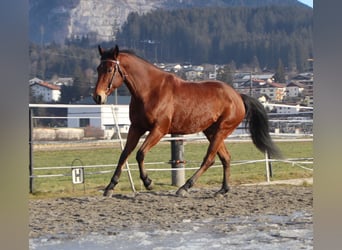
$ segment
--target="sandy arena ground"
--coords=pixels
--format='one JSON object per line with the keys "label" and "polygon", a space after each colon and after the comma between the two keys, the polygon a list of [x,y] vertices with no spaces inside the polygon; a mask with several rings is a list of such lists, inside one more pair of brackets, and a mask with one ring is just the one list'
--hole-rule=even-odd
{"label": "sandy arena ground", "polygon": [[[189,197],[183,198],[175,195],[175,191],[169,192],[163,191],[159,192],[149,191],[139,192],[135,194],[118,194],[114,192],[113,197],[107,198],[100,195],[88,197],[62,198],[35,200],[29,200],[29,207],[30,221],[29,226],[31,239],[43,237],[50,239],[75,239],[95,232],[102,235],[116,235],[122,230],[133,229],[137,228],[147,230],[157,229],[166,230],[176,230],[186,221],[202,221],[215,219],[222,222],[217,230],[223,233],[232,230],[226,222],[240,216],[256,216],[269,215],[286,216],[297,212],[309,214],[312,220],[313,207],[313,192],[312,187],[285,185],[256,185],[252,186],[233,186],[228,194],[224,197],[214,197],[214,193],[218,188],[213,189],[191,188]],[[312,228],[312,221],[298,216],[296,223],[304,223]]]}

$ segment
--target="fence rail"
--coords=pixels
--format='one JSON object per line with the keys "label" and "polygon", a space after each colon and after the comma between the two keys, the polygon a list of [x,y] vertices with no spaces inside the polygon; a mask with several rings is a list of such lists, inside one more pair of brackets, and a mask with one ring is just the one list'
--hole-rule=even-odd
{"label": "fence rail", "polygon": [[[71,170],[76,167],[81,167],[85,170],[91,170],[89,171],[84,171],[85,176],[100,175],[112,173],[116,165],[116,161],[111,164],[101,164],[93,165],[73,166],[69,165],[59,166],[34,167],[29,177],[33,184],[34,179],[43,178],[50,179],[48,178],[71,177],[72,175]],[[251,164],[264,163],[265,165],[266,181],[271,183],[272,172],[273,172],[271,164],[276,162],[286,164],[303,169],[306,171],[313,171],[313,158],[304,158],[302,157],[298,158],[276,159],[268,159],[266,153],[264,159],[242,160],[232,161],[230,166],[237,166],[235,167]],[[191,171],[199,169],[201,161],[189,161],[185,160],[183,164],[187,167],[181,168],[171,168],[172,160],[168,161],[144,162],[147,172],[159,171],[163,172],[167,171],[171,173],[175,173],[183,171]],[[296,142],[308,142],[313,141],[313,138],[301,138],[299,139],[283,138],[281,139],[275,139],[275,141]],[[139,171],[138,164],[134,162],[135,163],[130,163],[130,169],[124,168],[123,171],[130,173]],[[241,143],[246,142],[250,142],[249,140],[236,139],[229,142],[237,142]],[[63,173],[54,173],[55,170],[68,170]],[[164,138],[163,141],[173,141],[175,138]],[[222,165],[214,165],[210,168],[222,168]],[[189,137],[189,142],[195,141],[196,137]],[[48,174],[40,174],[41,171],[52,171]],[[204,137],[198,137],[199,140],[204,140]],[[182,140],[187,140],[187,138],[182,138]],[[160,166],[155,168],[156,165]],[[133,180],[132,185],[134,186]],[[163,165],[166,167],[161,167]]]}
{"label": "fence rail", "polygon": [[[297,166],[310,171],[313,171],[313,168],[305,167],[301,165],[309,165],[313,164],[313,158],[291,158],[289,159],[280,160],[272,159],[268,159],[269,162],[281,162],[290,164],[294,166]],[[265,162],[265,159],[261,159],[259,160],[246,160],[232,161],[230,166],[235,166]],[[76,166],[57,166],[55,167],[40,167],[34,168],[35,171],[44,170],[53,170],[68,169],[70,170]],[[35,175],[29,176],[32,178],[39,178],[58,177],[71,176],[71,174],[51,174],[47,175]],[[117,164],[102,164],[98,165],[91,165],[81,166],[86,169],[89,168],[95,169],[98,168],[102,168],[115,167]],[[183,169],[175,168],[151,168],[147,167],[146,170],[149,171],[179,171]],[[86,174],[90,175],[95,174],[99,174],[112,173],[113,169],[111,170],[102,171],[94,172],[89,172]],[[153,165],[170,164],[170,162],[148,162],[143,164],[148,165],[146,166]],[[185,169],[186,171],[191,170],[196,170],[200,167],[186,167]],[[186,164],[192,164],[197,163],[195,164],[199,164],[202,162],[196,162],[192,161],[190,162],[186,161]],[[210,168],[221,168],[221,165],[214,165]],[[139,168],[131,168],[130,171],[139,171]],[[130,166],[138,166],[138,163],[130,163]],[[123,169],[123,171],[128,171],[127,169]]]}
{"label": "fence rail", "polygon": [[[29,175],[30,181],[30,192],[33,193],[33,183],[35,178],[52,178],[63,177],[72,175],[71,170],[76,166],[59,166],[35,167],[34,164],[33,150],[35,146],[46,143],[51,144],[69,143],[72,144],[72,142],[67,141],[34,141],[32,135],[34,127],[33,124],[33,119],[75,119],[75,117],[60,116],[32,115],[30,118],[30,139],[29,143],[30,147],[30,171]],[[270,175],[272,175],[271,166],[272,162],[280,162],[294,166],[299,167],[308,171],[313,171],[313,167],[306,167],[313,164],[313,158],[295,158],[279,160],[273,159],[269,159],[266,154],[264,159],[246,160],[232,161],[230,166],[236,166],[259,163],[265,163],[266,171],[266,180],[270,182]],[[147,172],[148,171],[169,171],[176,172],[193,170],[197,170],[200,162],[190,161],[183,162],[188,166],[185,168],[171,168],[170,166],[163,168],[153,168],[154,164],[163,165],[172,165],[172,160],[165,162],[145,162]],[[313,141],[313,137],[312,133],[303,134],[289,133],[271,133],[271,135],[275,141],[284,142],[294,141],[299,142]],[[86,170],[85,175],[95,175],[111,173],[116,164],[91,165],[81,166],[85,169],[93,169],[92,173]],[[180,137],[172,137],[169,135],[165,136],[161,141],[171,143],[179,140],[191,142],[192,141],[207,141],[206,136],[199,134]],[[29,104],[31,116],[31,108],[67,108],[72,107],[85,108],[98,108],[98,105],[84,105],[38,104]],[[231,142],[250,142],[249,134],[240,133],[229,136],[228,140]],[[275,119],[269,121],[276,123],[312,123],[312,119],[301,120],[293,119]],[[70,173],[37,174],[41,171],[48,170],[64,170],[69,169]],[[104,142],[118,143],[122,146],[125,141],[120,135],[119,139],[103,140],[98,140],[99,143]],[[125,171],[139,171],[136,163],[130,163],[131,168],[126,167]],[[110,107],[113,113],[112,115],[115,116],[113,105],[102,105]],[[79,119],[88,118],[85,114],[79,117]],[[222,167],[221,165],[215,165],[210,167],[215,168]],[[96,117],[92,116],[91,118],[97,119],[101,119],[101,116]],[[188,167],[193,164],[197,164],[197,167]],[[83,143],[78,140],[77,144],[82,145]],[[115,126],[119,125],[114,117],[116,122]]]}

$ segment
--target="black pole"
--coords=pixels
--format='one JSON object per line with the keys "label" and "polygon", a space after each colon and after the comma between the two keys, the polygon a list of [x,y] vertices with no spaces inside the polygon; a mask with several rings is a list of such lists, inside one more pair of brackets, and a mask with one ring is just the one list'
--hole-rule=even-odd
{"label": "black pole", "polygon": [[[268,165],[270,177],[273,177],[272,166],[272,162],[270,161],[269,160]],[[268,156],[269,159],[272,159],[270,158],[272,157]]]}
{"label": "black pole", "polygon": [[[172,140],[171,143],[171,154],[172,160],[171,158],[172,169],[177,169],[172,171],[172,185],[175,186],[179,187],[185,184],[185,175],[184,162],[185,164],[184,157],[184,148],[183,141],[181,138],[178,140]],[[171,136],[172,138],[181,137],[180,135],[176,135],[172,134]]]}
{"label": "black pole", "polygon": [[30,107],[29,110],[29,192],[32,193],[33,193],[33,147],[32,142],[33,126],[32,111]]}

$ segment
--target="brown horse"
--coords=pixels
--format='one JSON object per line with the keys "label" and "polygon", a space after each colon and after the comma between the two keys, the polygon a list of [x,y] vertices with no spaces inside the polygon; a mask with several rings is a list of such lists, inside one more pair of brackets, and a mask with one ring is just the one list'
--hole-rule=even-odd
{"label": "brown horse", "polygon": [[213,164],[217,153],[223,165],[223,177],[222,188],[216,193],[225,195],[229,190],[228,182],[230,174],[230,155],[224,143],[224,139],[232,133],[246,117],[253,142],[257,148],[263,152],[267,151],[270,156],[278,156],[279,152],[270,138],[267,115],[263,107],[257,100],[245,95],[240,94],[227,84],[219,81],[187,82],[172,74],[163,71],[141,58],[128,51],[119,51],[118,46],[109,50],[105,50],[98,46],[101,57],[101,62],[97,69],[98,73],[98,78],[93,97],[96,104],[105,104],[107,98],[116,88],[125,83],[131,93],[130,114],[131,126],[130,126],[125,147],[119,159],[117,167],[109,184],[105,189],[104,195],[108,196],[117,184],[125,162],[138,143],[141,136],[148,131],[150,131],[135,157],[139,165],[140,175],[146,189],[152,189],[152,181],[148,177],[144,167],[144,158],[147,152],[167,134],[189,134],[203,131],[210,143],[206,154],[200,167],[186,183],[177,191],[177,195],[185,196],[187,192],[204,172]]}

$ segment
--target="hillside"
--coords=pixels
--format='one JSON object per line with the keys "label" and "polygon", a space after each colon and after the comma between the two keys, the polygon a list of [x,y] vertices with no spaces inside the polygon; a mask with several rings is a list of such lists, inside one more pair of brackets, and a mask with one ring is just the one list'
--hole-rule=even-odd
{"label": "hillside", "polygon": [[136,50],[144,57],[152,61],[171,62],[190,62],[194,64],[208,63],[217,64],[227,64],[233,62],[239,68],[246,64],[257,67],[266,68],[275,68],[280,59],[287,69],[305,70],[307,59],[313,56],[312,28],[313,24],[311,9],[288,6],[265,6],[263,7],[225,7],[196,8],[177,10],[158,10],[150,12],[141,16],[135,13],[131,13],[117,36],[117,43]]}
{"label": "hillside", "polygon": [[163,0],[91,0],[93,1],[85,0],[29,0],[29,37],[30,41],[41,44],[54,42],[59,43],[64,43],[66,39],[77,37],[86,37],[93,43],[100,41],[109,41],[114,39],[118,31],[122,26],[130,13],[135,12],[141,15],[157,9],[178,9],[202,7],[254,6],[255,7],[275,5],[280,6],[294,6],[300,8],[306,8],[310,9],[296,0],[177,0],[173,1]]}

